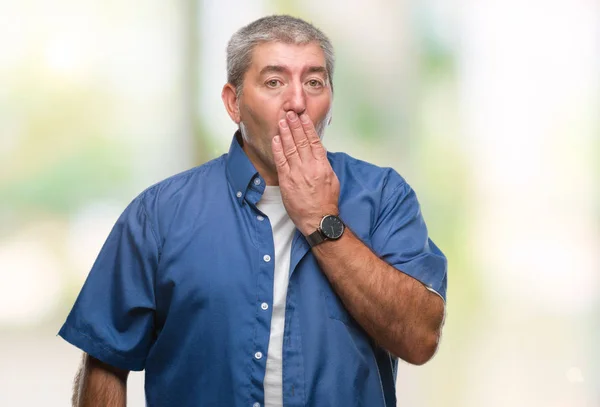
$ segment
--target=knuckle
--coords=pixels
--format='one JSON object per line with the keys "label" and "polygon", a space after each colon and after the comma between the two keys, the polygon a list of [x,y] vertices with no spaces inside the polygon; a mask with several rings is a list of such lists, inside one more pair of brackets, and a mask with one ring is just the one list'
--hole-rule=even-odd
{"label": "knuckle", "polygon": [[285,155],[289,157],[297,153],[297,151],[296,147],[291,147],[287,149],[286,148]]}
{"label": "knuckle", "polygon": [[320,141],[318,136],[314,129],[310,128],[312,129],[309,129],[305,130],[307,137]]}
{"label": "knuckle", "polygon": [[275,161],[276,165],[279,167],[285,167],[287,160],[286,161],[285,157],[278,157]]}
{"label": "knuckle", "polygon": [[309,139],[304,138],[300,140],[299,140],[297,144],[298,147],[301,148],[305,148],[309,146],[310,144],[308,140]]}

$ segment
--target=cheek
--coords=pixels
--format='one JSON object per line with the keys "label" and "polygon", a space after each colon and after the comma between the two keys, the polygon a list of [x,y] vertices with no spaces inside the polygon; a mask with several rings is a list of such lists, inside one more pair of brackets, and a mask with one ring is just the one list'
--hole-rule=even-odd
{"label": "cheek", "polygon": [[250,117],[257,125],[263,128],[270,128],[277,127],[278,120],[283,117],[281,104],[270,99],[256,101],[259,102],[251,108],[247,109]]}
{"label": "cheek", "polygon": [[268,111],[265,111],[264,107],[258,106],[254,108],[247,107],[247,115],[252,123],[253,127],[264,128],[269,125]]}
{"label": "cheek", "polygon": [[308,107],[308,111],[309,115],[315,124],[321,121],[325,118],[331,107],[331,101],[330,97],[322,97],[311,101],[314,103],[310,103]]}
{"label": "cheek", "polygon": [[313,122],[313,124],[315,124],[319,122],[324,118],[326,114],[326,110],[321,108],[317,109],[315,109],[311,111],[309,111],[309,116]]}
{"label": "cheek", "polygon": [[273,119],[277,120],[282,112],[282,108],[283,102],[281,101],[281,97],[271,95],[270,97],[264,97],[259,101],[259,105],[262,113],[265,118]]}

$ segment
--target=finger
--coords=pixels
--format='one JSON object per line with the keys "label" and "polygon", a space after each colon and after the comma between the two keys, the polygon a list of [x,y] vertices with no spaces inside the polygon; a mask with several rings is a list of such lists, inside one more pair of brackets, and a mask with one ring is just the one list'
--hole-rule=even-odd
{"label": "finger", "polygon": [[274,162],[277,170],[278,174],[283,174],[289,172],[289,165],[286,157],[283,151],[283,149],[280,136],[276,135],[272,140],[272,149]]}
{"label": "finger", "polygon": [[323,145],[320,139],[312,122],[307,114],[303,113],[300,117],[300,121],[312,151],[314,157],[319,160],[326,159],[326,150]]}
{"label": "finger", "polygon": [[292,111],[288,111],[286,115],[290,130],[293,137],[294,142],[299,155],[302,162],[306,162],[315,159],[311,150],[310,144],[304,130],[303,126],[296,113]]}
{"label": "finger", "polygon": [[302,163],[300,158],[290,130],[287,123],[286,119],[279,120],[280,135],[283,152],[287,160],[290,167],[298,166]]}

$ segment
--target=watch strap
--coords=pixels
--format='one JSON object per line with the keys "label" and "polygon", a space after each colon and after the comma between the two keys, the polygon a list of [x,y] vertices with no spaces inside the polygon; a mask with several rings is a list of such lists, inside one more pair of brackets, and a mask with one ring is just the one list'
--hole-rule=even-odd
{"label": "watch strap", "polygon": [[311,248],[323,242],[328,239],[321,233],[320,228],[315,231],[306,237],[306,239],[309,244]]}

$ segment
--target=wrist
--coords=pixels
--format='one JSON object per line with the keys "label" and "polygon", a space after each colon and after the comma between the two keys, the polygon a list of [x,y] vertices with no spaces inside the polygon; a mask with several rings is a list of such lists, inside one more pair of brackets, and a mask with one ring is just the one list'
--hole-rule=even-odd
{"label": "wrist", "polygon": [[314,247],[323,243],[323,242],[331,240],[335,241],[341,238],[345,229],[345,223],[335,214],[329,213],[322,217],[318,225],[312,233],[305,235],[306,241],[309,243],[310,247]]}
{"label": "wrist", "polygon": [[305,222],[303,227],[299,228],[301,232],[304,236],[308,236],[319,229],[321,225],[321,222],[326,215],[332,215],[339,216],[339,210],[337,206],[331,206],[323,208],[319,215],[313,216],[310,220]]}

